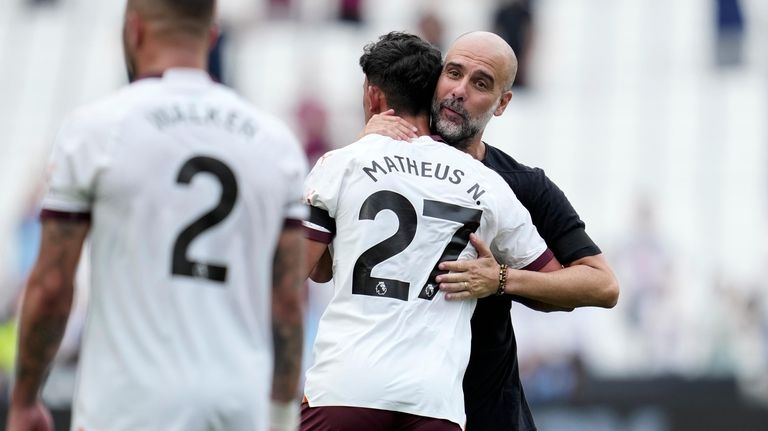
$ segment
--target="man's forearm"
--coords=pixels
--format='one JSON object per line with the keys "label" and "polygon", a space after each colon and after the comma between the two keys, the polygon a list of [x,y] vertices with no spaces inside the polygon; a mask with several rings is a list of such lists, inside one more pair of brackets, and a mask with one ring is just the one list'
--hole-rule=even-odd
{"label": "man's forearm", "polygon": [[595,306],[609,308],[615,306],[618,298],[618,282],[601,255],[580,259],[572,263],[567,267],[557,271],[544,273],[538,272],[514,270],[509,270],[505,292],[517,296],[552,305],[558,308],[567,309],[584,306]]}
{"label": "man's forearm", "polygon": [[65,330],[72,301],[71,288],[59,295],[50,295],[45,291],[45,287],[37,283],[32,282],[28,286],[24,299],[21,317],[19,351],[16,369],[16,380],[13,393],[13,402],[28,405],[36,401],[46,373],[57,351]]}
{"label": "man's forearm", "polygon": [[41,246],[38,258],[31,273],[24,295],[20,320],[19,343],[19,352],[17,360],[16,379],[12,397],[12,403],[27,405],[36,402],[43,380],[61,341],[71,307],[74,291],[73,283],[83,244],[91,224],[84,222],[61,221],[53,219],[43,221]]}
{"label": "man's forearm", "polygon": [[284,230],[281,236],[274,260],[272,312],[274,363],[274,371],[272,391],[273,400],[284,402],[289,402],[297,397],[301,367],[303,340],[303,320],[302,291],[306,275],[304,267],[304,241],[301,229]]}
{"label": "man's forearm", "polygon": [[515,295],[512,295],[514,301],[519,303],[523,305],[536,311],[545,312],[556,312],[554,311],[568,312],[573,311],[574,307],[566,307],[558,306],[540,301],[535,300],[528,298]]}

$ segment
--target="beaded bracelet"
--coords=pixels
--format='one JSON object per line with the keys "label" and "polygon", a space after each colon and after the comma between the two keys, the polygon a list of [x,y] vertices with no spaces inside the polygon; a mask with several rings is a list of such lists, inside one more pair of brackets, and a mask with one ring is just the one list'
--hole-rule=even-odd
{"label": "beaded bracelet", "polygon": [[504,290],[506,284],[507,276],[507,270],[508,266],[506,264],[502,264],[500,265],[499,274],[499,286],[496,295],[502,295],[505,293]]}

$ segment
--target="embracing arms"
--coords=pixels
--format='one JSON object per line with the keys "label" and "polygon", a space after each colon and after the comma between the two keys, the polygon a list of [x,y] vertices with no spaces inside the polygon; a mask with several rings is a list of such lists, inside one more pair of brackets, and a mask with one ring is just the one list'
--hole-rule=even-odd
{"label": "embracing arms", "polygon": [[[545,269],[538,272],[522,270],[507,269],[507,280],[503,293],[515,296],[515,300],[540,311],[563,311],[584,306],[593,306],[612,308],[617,302],[619,291],[618,282],[602,254],[577,259],[564,268],[549,272]],[[471,244],[478,250],[478,260],[446,262],[440,264],[440,269],[452,272],[438,276],[441,290],[446,291],[448,299],[481,298],[495,293],[498,288],[499,266],[487,245],[472,234]]]}

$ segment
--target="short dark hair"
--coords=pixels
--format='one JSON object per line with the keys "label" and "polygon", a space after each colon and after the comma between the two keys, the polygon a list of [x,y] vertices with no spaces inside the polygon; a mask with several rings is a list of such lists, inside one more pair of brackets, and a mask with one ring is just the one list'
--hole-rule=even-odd
{"label": "short dark hair", "polygon": [[380,37],[378,41],[365,46],[364,53],[360,59],[360,65],[370,83],[380,88],[386,96],[388,105],[397,111],[413,115],[429,112],[433,96],[441,70],[442,64],[440,51],[434,46],[415,35],[403,32],[391,32]]}
{"label": "short dark hair", "polygon": [[196,36],[203,36],[207,35],[208,29],[212,25],[217,1],[215,0],[129,0],[129,6],[141,12],[146,18],[151,19],[163,20],[172,29]]}
{"label": "short dark hair", "polygon": [[211,21],[214,15],[216,2],[215,0],[163,0],[162,2],[170,9],[174,11],[179,18],[184,19],[191,19],[203,21]]}

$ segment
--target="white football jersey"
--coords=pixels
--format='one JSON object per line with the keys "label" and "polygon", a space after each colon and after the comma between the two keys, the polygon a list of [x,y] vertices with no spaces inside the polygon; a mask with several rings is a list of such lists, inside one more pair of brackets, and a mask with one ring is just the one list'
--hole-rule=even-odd
{"label": "white football jersey", "polygon": [[425,136],[407,143],[372,134],[349,146],[328,153],[318,161],[306,180],[306,198],[311,207],[310,219],[305,224],[309,238],[329,243],[333,251],[334,295],[320,322],[314,349],[315,360],[306,375],[305,393],[310,406],[352,406],[389,410],[450,420],[463,427],[465,422],[462,381],[470,352],[470,323],[476,300],[446,301],[434,282],[439,261],[473,258],[477,252],[467,243],[471,232],[490,244],[497,258],[518,269],[546,259],[548,251],[526,212],[502,178],[467,154]]}
{"label": "white football jersey", "polygon": [[141,79],[100,102],[78,110],[63,127],[56,141],[43,217],[91,218],[92,290],[80,361],[79,379],[73,409],[72,430],[206,430],[211,429],[266,430],[273,364],[271,318],[272,263],[278,237],[285,224],[300,224],[307,210],[301,199],[307,164],[299,143],[281,122],[260,112],[199,69],[171,69],[160,78]]}

